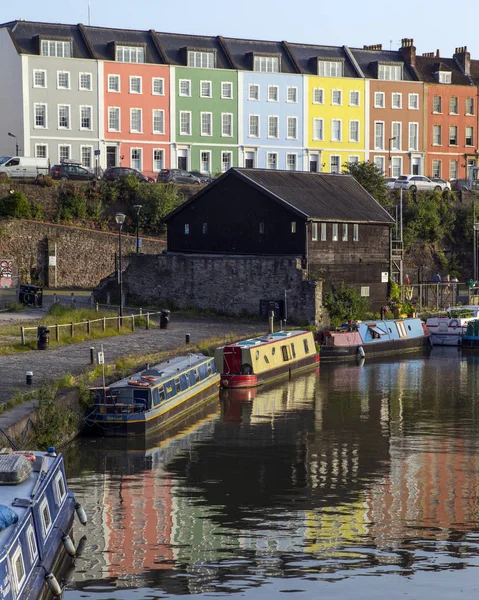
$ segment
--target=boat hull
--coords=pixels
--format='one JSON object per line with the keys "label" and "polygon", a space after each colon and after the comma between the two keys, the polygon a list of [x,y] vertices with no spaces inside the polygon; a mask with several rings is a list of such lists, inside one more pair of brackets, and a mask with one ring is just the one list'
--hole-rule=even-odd
{"label": "boat hull", "polygon": [[463,336],[461,346],[465,349],[474,349],[478,350],[479,348],[479,338],[475,337]]}
{"label": "boat hull", "polygon": [[392,354],[408,353],[423,350],[431,347],[431,339],[429,335],[424,337],[407,339],[372,342],[348,346],[321,346],[320,351],[321,361],[346,360],[353,360],[362,356],[361,347],[365,356],[374,356]]}
{"label": "boat hull", "polygon": [[462,343],[463,335],[453,334],[454,333],[447,334],[449,333],[439,334],[431,333],[431,341],[433,345],[438,346],[460,346]]}

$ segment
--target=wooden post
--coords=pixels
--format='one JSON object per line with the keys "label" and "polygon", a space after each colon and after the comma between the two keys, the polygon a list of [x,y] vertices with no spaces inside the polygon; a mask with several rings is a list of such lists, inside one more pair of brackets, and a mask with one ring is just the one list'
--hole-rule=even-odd
{"label": "wooden post", "polygon": [[98,314],[99,310],[99,304],[100,303],[96,302],[96,311]]}
{"label": "wooden post", "polygon": [[74,336],[74,325],[73,321],[70,325],[70,334],[73,339]]}
{"label": "wooden post", "polygon": [[21,344],[24,345],[25,345],[25,332],[24,327],[20,327],[21,339]]}
{"label": "wooden post", "polygon": [[121,325],[121,318],[119,315],[117,318],[117,325],[118,331],[120,331]]}
{"label": "wooden post", "polygon": [[150,314],[151,313],[147,312],[146,317],[146,330],[149,330],[150,326],[149,320],[150,318]]}
{"label": "wooden post", "polygon": [[106,319],[105,316],[102,320],[102,327],[104,333],[106,330]]}
{"label": "wooden post", "polygon": [[91,333],[91,322],[89,319],[87,322],[87,334],[90,335]]}
{"label": "wooden post", "polygon": [[135,330],[135,317],[133,314],[131,317],[131,329],[133,333]]}
{"label": "wooden post", "polygon": [[140,306],[139,313],[141,317],[143,313],[142,310],[142,309]]}
{"label": "wooden post", "polygon": [[56,333],[56,342],[59,342],[60,338],[60,329],[58,324],[55,325]]}

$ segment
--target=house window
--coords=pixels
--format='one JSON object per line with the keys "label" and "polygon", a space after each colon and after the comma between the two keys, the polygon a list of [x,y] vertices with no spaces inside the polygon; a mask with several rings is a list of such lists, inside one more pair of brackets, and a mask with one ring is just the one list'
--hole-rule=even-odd
{"label": "house window", "polygon": [[474,144],[474,140],[473,127],[466,127],[465,130],[465,145],[468,146],[473,146]]}
{"label": "house window", "polygon": [[342,105],[342,91],[340,90],[335,89],[333,90],[332,91],[332,105]]}
{"label": "house window", "polygon": [[348,162],[351,163],[358,164],[359,162],[359,158],[361,158],[357,155],[349,155],[348,158]]}
{"label": "house window", "polygon": [[297,87],[293,87],[291,86],[287,88],[287,102],[292,103],[297,103],[298,101],[298,91]]}
{"label": "house window", "polygon": [[419,108],[419,95],[415,93],[411,93],[408,97],[408,108],[411,110],[418,110]]}
{"label": "house window", "polygon": [[257,84],[249,84],[248,91],[248,99],[254,101],[258,101],[260,97],[259,94],[259,85]]}
{"label": "house window", "polygon": [[440,125],[434,125],[433,128],[433,145],[441,145],[442,143],[442,129]]}
{"label": "house window", "polygon": [[313,91],[313,103],[316,104],[324,104],[324,89],[318,88],[314,88]]}
{"label": "house window", "polygon": [[212,113],[208,112],[202,112],[200,116],[201,120],[201,135],[204,136],[211,136],[212,134]]}
{"label": "house window", "polygon": [[297,139],[297,117],[287,117],[287,138],[290,139]]}
{"label": "house window", "polygon": [[384,108],[385,106],[385,96],[384,92],[375,92],[374,97],[374,107],[377,108]]}
{"label": "house window", "polygon": [[273,170],[277,169],[277,159],[278,161],[277,153],[267,153],[267,168],[269,169],[273,169]]}
{"label": "house window", "polygon": [[355,242],[359,241],[359,225],[357,224],[353,224],[353,241]]}
{"label": "house window", "polygon": [[208,229],[208,225],[207,223],[203,223],[202,226],[202,232],[204,235],[207,234]]}
{"label": "house window", "polygon": [[296,221],[292,221],[291,224],[291,233],[296,233],[297,230],[296,225]]}
{"label": "house window", "polygon": [[153,111],[153,133],[158,134],[164,134],[164,110],[160,110],[156,109],[154,110]]}
{"label": "house window", "polygon": [[279,93],[278,86],[277,86],[272,85],[268,86],[268,101],[271,102],[278,102],[279,100]]}
{"label": "house window", "polygon": [[441,160],[434,159],[433,161],[432,159],[432,176],[435,177],[441,177]]}
{"label": "house window", "polygon": [[343,242],[348,241],[348,225],[347,223],[343,223],[342,226],[342,238],[341,238]]}
{"label": "house window", "polygon": [[229,113],[222,113],[222,137],[232,137],[233,135],[233,115]]}
{"label": "house window", "polygon": [[370,295],[370,287],[368,286],[362,286],[360,292],[361,297],[369,297]]}
{"label": "house window", "polygon": [[433,113],[442,113],[442,97],[440,96],[434,96],[433,99]]}
{"label": "house window", "polygon": [[34,104],[35,118],[35,123],[34,128],[47,128],[47,104]]}
{"label": "house window", "polygon": [[120,107],[108,107],[108,130],[117,132],[120,131]]}
{"label": "house window", "polygon": [[350,125],[349,129],[350,129],[349,141],[352,142],[359,142],[359,121],[355,120],[351,120],[349,124]]}
{"label": "house window", "polygon": [[179,80],[179,95],[181,96],[190,97],[191,95],[191,81],[189,80]]}
{"label": "house window", "polygon": [[91,91],[92,89],[92,77],[91,73],[80,73],[79,76],[79,89],[82,91]]}
{"label": "house window", "polygon": [[180,135],[191,135],[191,112],[184,111],[180,111]]}
{"label": "house window", "polygon": [[46,88],[46,71],[42,70],[34,70],[33,73],[33,87],[38,88]]}
{"label": "house window", "polygon": [[385,169],[384,168],[385,160],[384,156],[375,156],[374,159],[374,163],[376,167],[381,174],[384,174]]}
{"label": "house window", "polygon": [[200,168],[202,173],[210,174],[211,170],[211,151],[201,151],[200,154]]}
{"label": "house window", "polygon": [[87,130],[92,130],[92,106],[80,106],[80,129]]}
{"label": "house window", "polygon": [[70,73],[65,71],[60,71],[58,72],[57,73],[57,88],[60,89],[70,89]]}
{"label": "house window", "polygon": [[457,126],[453,126],[455,125],[449,127],[449,145],[457,145],[458,143],[458,130]]}
{"label": "house window", "polygon": [[287,153],[286,156],[286,170],[293,171],[297,170],[297,155],[293,153]]}
{"label": "house window", "polygon": [[22,552],[22,548],[18,547],[14,553],[12,558],[12,562],[14,579],[14,585],[17,592],[20,590],[26,578],[26,574]]}
{"label": "house window", "polygon": [[400,176],[402,172],[402,158],[400,157],[392,157],[391,164],[391,176],[396,178]]}
{"label": "house window", "polygon": [[272,116],[268,117],[268,137],[270,138],[277,139],[279,136],[279,117],[277,116]]}
{"label": "house window", "polygon": [[258,115],[250,115],[249,118],[249,137],[259,138],[259,128],[260,124]]}
{"label": "house window", "polygon": [[68,145],[60,145],[59,148],[59,162],[62,163],[66,161],[70,160],[70,146]]}
{"label": "house window", "polygon": [[321,234],[320,232],[321,238],[320,236],[321,241],[327,241],[327,225],[324,221],[322,224],[321,222]]}
{"label": "house window", "polygon": [[400,93],[392,93],[392,108],[395,109],[401,109],[402,107],[402,94]]}
{"label": "house window", "polygon": [[360,92],[356,90],[351,90],[349,96],[349,102],[350,106],[360,106]]}
{"label": "house window", "polygon": [[279,57],[265,56],[255,56],[254,61],[253,70],[258,72],[277,73],[279,72]]}
{"label": "house window", "polygon": [[38,158],[48,158],[48,148],[46,144],[36,144],[35,147],[35,157]]}
{"label": "house window", "polygon": [[318,224],[317,222],[313,222],[311,225],[311,235],[312,241],[318,241]]}
{"label": "house window", "polygon": [[137,170],[142,170],[142,149],[140,148],[132,148],[131,151],[131,167]]}
{"label": "house window", "polygon": [[328,61],[318,60],[318,75],[325,77],[343,77],[343,61]]}
{"label": "house window", "polygon": [[34,531],[33,527],[29,524],[27,531],[27,535],[30,557],[30,562],[33,563],[38,555],[38,549]]}
{"label": "house window", "polygon": [[137,76],[131,76],[130,79],[130,94],[141,94],[142,92],[142,78]]}
{"label": "house window", "polygon": [[164,79],[155,77],[153,78],[152,79],[152,94],[155,95],[164,95]]}
{"label": "house window", "polygon": [[111,92],[120,92],[120,76],[118,75],[109,75],[108,78],[108,91]]}
{"label": "house window", "polygon": [[456,97],[451,97],[449,100],[449,113],[452,114],[457,115],[458,113],[458,98]]}
{"label": "house window", "polygon": [[52,521],[49,507],[47,497],[42,502],[40,506],[40,512],[42,528],[43,536],[44,540],[46,539],[52,527]]}
{"label": "house window", "polygon": [[447,84],[451,84],[452,82],[452,72],[440,71],[439,70],[436,74],[436,78],[439,83]]}
{"label": "house window", "polygon": [[338,229],[339,227],[337,223],[333,223],[332,226],[332,240],[333,242],[337,242],[339,240],[338,233]]}
{"label": "house window", "polygon": [[70,105],[58,105],[58,129],[70,129]]}
{"label": "house window", "polygon": [[41,55],[44,56],[56,57],[65,58],[70,58],[72,55],[71,42],[67,41],[42,40],[41,45]]}
{"label": "house window", "polygon": [[451,160],[449,164],[449,179],[457,179],[458,167],[458,162],[455,160]]}
{"label": "house window", "polygon": [[189,235],[190,230],[189,225],[190,224],[184,224],[184,233],[185,235]]}
{"label": "house window", "polygon": [[314,118],[316,119],[313,119],[313,139],[316,140],[321,141],[323,140],[324,132],[324,123],[323,119],[318,118]]}
{"label": "house window", "polygon": [[142,132],[142,109],[132,108],[130,111],[130,131],[140,133]]}
{"label": "house window", "polygon": [[375,149],[383,150],[384,148],[384,123],[382,122],[375,122]]}
{"label": "house window", "polygon": [[341,157],[338,155],[331,155],[330,158],[330,173],[335,173],[339,174],[340,173],[340,169]]}
{"label": "house window", "polygon": [[153,171],[159,171],[164,168],[164,150],[162,149],[153,149]]}
{"label": "house window", "polygon": [[203,98],[211,98],[212,96],[212,82],[210,81],[201,81],[200,84],[200,97]]}
{"label": "house window", "polygon": [[188,51],[187,60],[187,64],[189,67],[204,68],[215,68],[215,52],[195,51]]}
{"label": "house window", "polygon": [[232,99],[233,97],[233,86],[232,82],[222,82],[221,85],[221,98],[224,99]]}
{"label": "house window", "polygon": [[401,140],[402,126],[401,122],[393,122],[392,125],[392,130],[391,149],[396,151],[400,151],[401,149]]}
{"label": "house window", "polygon": [[92,168],[92,147],[90,146],[81,146],[81,162],[84,167],[88,168]]}
{"label": "house window", "polygon": [[116,62],[135,63],[145,63],[145,51],[144,47],[136,46],[116,46]]}
{"label": "house window", "polygon": [[466,115],[474,115],[474,98],[466,98]]}
{"label": "house window", "polygon": [[232,152],[228,151],[223,151],[221,157],[222,162],[221,164],[221,168],[222,172],[225,172],[229,170],[232,166]]}
{"label": "house window", "polygon": [[398,65],[379,65],[378,72],[378,79],[381,80],[394,81],[398,81],[402,80],[402,66]]}
{"label": "house window", "polygon": [[341,120],[337,119],[332,119],[331,122],[331,141],[336,142],[342,141],[341,140]]}
{"label": "house window", "polygon": [[409,123],[409,150],[416,151],[418,150],[418,130],[419,126],[418,123]]}

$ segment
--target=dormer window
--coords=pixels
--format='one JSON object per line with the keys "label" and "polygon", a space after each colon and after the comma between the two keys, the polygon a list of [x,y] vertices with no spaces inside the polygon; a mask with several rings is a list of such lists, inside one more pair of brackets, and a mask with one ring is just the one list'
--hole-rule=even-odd
{"label": "dormer window", "polygon": [[446,84],[451,84],[452,82],[452,72],[448,71],[437,71],[435,74],[436,79],[439,83]]}
{"label": "dormer window", "polygon": [[253,70],[257,72],[278,73],[280,64],[279,63],[279,57],[275,56],[254,56]]}
{"label": "dormer window", "polygon": [[378,80],[395,81],[402,81],[402,65],[392,65],[378,64]]}
{"label": "dormer window", "polygon": [[116,61],[120,62],[129,63],[145,63],[145,48],[141,46],[116,46]]}
{"label": "dormer window", "polygon": [[196,51],[190,50],[187,53],[187,66],[191,67],[202,68],[208,68],[212,69],[215,68],[215,52],[200,51]]}
{"label": "dormer window", "polygon": [[41,43],[41,55],[43,56],[56,57],[69,58],[72,56],[72,52],[71,41],[42,40]]}
{"label": "dormer window", "polygon": [[343,77],[343,61],[326,61],[318,59],[318,75],[325,77]]}

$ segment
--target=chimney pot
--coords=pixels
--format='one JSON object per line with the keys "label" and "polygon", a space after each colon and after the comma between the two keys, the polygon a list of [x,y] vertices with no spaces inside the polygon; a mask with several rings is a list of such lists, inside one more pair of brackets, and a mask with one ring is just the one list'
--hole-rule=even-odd
{"label": "chimney pot", "polygon": [[438,57],[439,59],[440,55],[440,51],[438,48],[436,51],[436,57]]}

